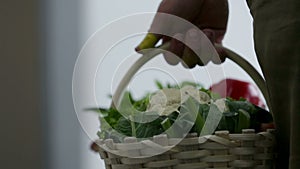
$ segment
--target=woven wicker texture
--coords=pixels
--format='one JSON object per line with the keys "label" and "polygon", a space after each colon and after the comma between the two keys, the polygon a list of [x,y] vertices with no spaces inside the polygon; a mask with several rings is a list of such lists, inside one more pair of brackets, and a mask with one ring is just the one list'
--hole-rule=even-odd
{"label": "woven wicker texture", "polygon": [[[135,169],[139,168],[146,169],[210,169],[229,169],[233,168],[248,169],[269,169],[273,168],[274,158],[274,149],[275,143],[273,130],[268,130],[267,132],[255,133],[255,131],[251,129],[246,129],[240,134],[231,134],[227,131],[218,131],[213,135],[199,137],[195,137],[193,133],[188,136],[178,143],[177,139],[170,139],[165,135],[156,136],[149,140],[137,142],[137,139],[130,137],[125,139],[123,143],[115,143],[111,140],[97,140],[97,144],[99,145],[99,152],[100,156],[105,162],[106,169]],[[149,155],[155,153],[158,155],[150,156]],[[156,152],[158,152],[161,151],[160,155]]]}

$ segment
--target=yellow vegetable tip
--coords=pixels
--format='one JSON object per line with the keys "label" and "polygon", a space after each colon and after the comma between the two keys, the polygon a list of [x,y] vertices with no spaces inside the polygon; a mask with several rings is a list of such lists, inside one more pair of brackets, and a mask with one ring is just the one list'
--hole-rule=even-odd
{"label": "yellow vegetable tip", "polygon": [[136,49],[134,50],[139,51],[144,49],[153,48],[155,45],[159,40],[159,38],[155,35],[151,33],[148,33],[143,40],[136,48]]}

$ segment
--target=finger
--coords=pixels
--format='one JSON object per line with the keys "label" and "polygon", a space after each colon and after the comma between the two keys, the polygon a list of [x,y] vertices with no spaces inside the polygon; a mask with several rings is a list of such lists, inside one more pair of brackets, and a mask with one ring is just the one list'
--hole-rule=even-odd
{"label": "finger", "polygon": [[216,43],[221,44],[223,39],[224,39],[224,34],[225,36],[226,29],[213,29],[207,28],[202,30],[203,32],[214,45]]}
{"label": "finger", "polygon": [[149,48],[153,48],[155,45],[164,35],[171,36],[179,32],[186,31],[186,26],[181,27],[177,25],[178,26],[173,26],[174,22],[178,22],[174,16],[177,16],[181,18],[185,19],[189,21],[193,21],[199,12],[199,8],[200,8],[203,2],[203,0],[192,0],[187,3],[186,1],[178,0],[162,0],[161,4],[160,4],[156,14],[150,27],[149,32],[151,34],[148,34],[141,44],[136,47],[135,50],[138,51]]}
{"label": "finger", "polygon": [[186,47],[185,48],[183,53],[182,62],[181,60],[182,65],[186,68],[194,68],[199,62],[199,60],[197,56],[190,48]]}
{"label": "finger", "polygon": [[215,43],[217,43],[221,44],[223,39],[224,39],[225,33],[226,33],[226,29],[222,30],[215,30]]}
{"label": "finger", "polygon": [[183,66],[190,68],[192,68],[196,66],[200,61],[200,60],[196,53],[195,52],[199,51],[199,44],[200,46],[199,39],[199,35],[198,30],[194,29],[189,29],[186,34],[185,39],[184,41],[186,46],[183,53],[182,59],[184,62]]}
{"label": "finger", "polygon": [[203,32],[211,42],[213,45],[215,42],[215,38],[216,40],[215,35],[215,34],[214,30],[210,29],[204,29],[202,30]]}
{"label": "finger", "polygon": [[146,36],[142,41],[135,49],[137,52],[142,53],[141,50],[155,47],[156,44],[160,39],[164,37],[163,35],[167,35],[172,33],[170,33],[172,22],[171,24],[172,19],[170,19],[170,16],[165,14],[170,14],[175,15],[176,9],[178,5],[179,0],[163,0],[159,6],[159,7],[150,27],[149,32]]}
{"label": "finger", "polygon": [[[225,31],[227,30],[222,30],[208,29],[204,29],[203,31],[204,33],[212,43],[213,45],[217,43],[217,44],[221,44],[224,37]],[[224,62],[226,58],[226,52],[221,48],[217,48],[216,46],[217,55],[212,55],[212,62],[216,64],[220,64]]]}
{"label": "finger", "polygon": [[226,59],[227,54],[226,53],[224,49],[222,48],[216,47],[216,48],[218,55],[214,55],[212,58],[212,62],[215,64],[219,64],[223,63]]}
{"label": "finger", "polygon": [[173,14],[174,12],[174,6],[176,6],[175,2],[180,0],[163,0],[159,6],[159,7],[155,16],[148,32],[149,32],[146,36],[142,41],[135,49],[137,52],[142,53],[141,51],[144,49],[152,48],[155,47],[156,43],[164,36],[162,35],[167,33],[164,33],[168,30],[171,25],[170,23],[166,23],[170,20],[168,16],[161,13]]}
{"label": "finger", "polygon": [[184,35],[179,33],[178,32],[170,41],[170,43],[169,52],[164,52],[164,57],[168,64],[169,63],[171,65],[177,65],[181,60],[181,59],[183,52],[184,48],[184,44],[182,42],[184,39]]}
{"label": "finger", "polygon": [[211,54],[212,56],[211,48],[213,48],[210,41],[207,38],[204,33],[197,29],[190,29],[187,33],[185,39],[185,44],[190,48],[186,48],[183,54],[183,60],[187,62],[188,66],[194,66],[195,62],[200,66],[205,65],[211,60]]}

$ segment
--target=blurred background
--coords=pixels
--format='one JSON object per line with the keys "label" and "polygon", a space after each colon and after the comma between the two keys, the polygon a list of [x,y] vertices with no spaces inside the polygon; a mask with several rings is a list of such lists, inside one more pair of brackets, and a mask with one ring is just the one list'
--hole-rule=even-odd
{"label": "blurred background", "polygon": [[[94,169],[103,168],[103,164],[98,155],[89,150],[91,139],[96,139],[96,133],[92,136],[88,135],[85,127],[80,124],[74,109],[72,94],[72,79],[74,67],[77,58],[82,48],[89,38],[100,28],[121,17],[138,13],[155,12],[160,0],[145,1],[135,0],[126,1],[112,0],[108,1],[100,0],[28,0],[24,1],[10,0],[1,0],[0,5],[0,35],[1,77],[1,126],[0,164],[1,168],[10,169],[24,168],[29,169],[81,169],[85,168]],[[246,58],[250,62],[261,72],[255,57],[252,36],[252,21],[245,1],[239,1],[229,0],[230,13],[228,31],[224,40],[224,46],[229,47]],[[229,61],[222,65],[227,75],[244,81],[253,82],[246,74]],[[138,37],[128,43],[132,43],[132,48],[120,48],[122,53],[131,52],[143,37]],[[97,131],[99,125],[96,115],[89,115],[92,129]]]}

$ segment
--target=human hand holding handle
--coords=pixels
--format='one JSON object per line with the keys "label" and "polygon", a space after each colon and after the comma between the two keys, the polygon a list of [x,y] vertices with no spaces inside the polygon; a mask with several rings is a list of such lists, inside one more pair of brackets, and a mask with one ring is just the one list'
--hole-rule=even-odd
{"label": "human hand holding handle", "polygon": [[[209,45],[217,43],[217,44],[221,44],[227,27],[228,13],[228,5],[227,0],[163,0],[160,5],[149,31],[144,40],[136,47],[136,51],[141,52],[143,51],[141,50],[155,47],[156,44],[161,38],[163,43],[170,42],[169,52],[164,52],[164,56],[167,62],[172,65],[176,65],[180,62],[186,67],[192,68],[197,65],[206,65],[211,60],[215,63],[219,63],[225,61],[224,52],[216,47],[216,49],[221,58],[217,58],[199,55],[203,49]],[[184,19],[196,26],[197,27],[185,27],[179,28],[167,17],[166,17],[160,13],[173,15]],[[165,32],[167,31],[171,33],[172,37],[156,33],[154,32]],[[174,55],[178,56],[179,58],[174,57]]]}

